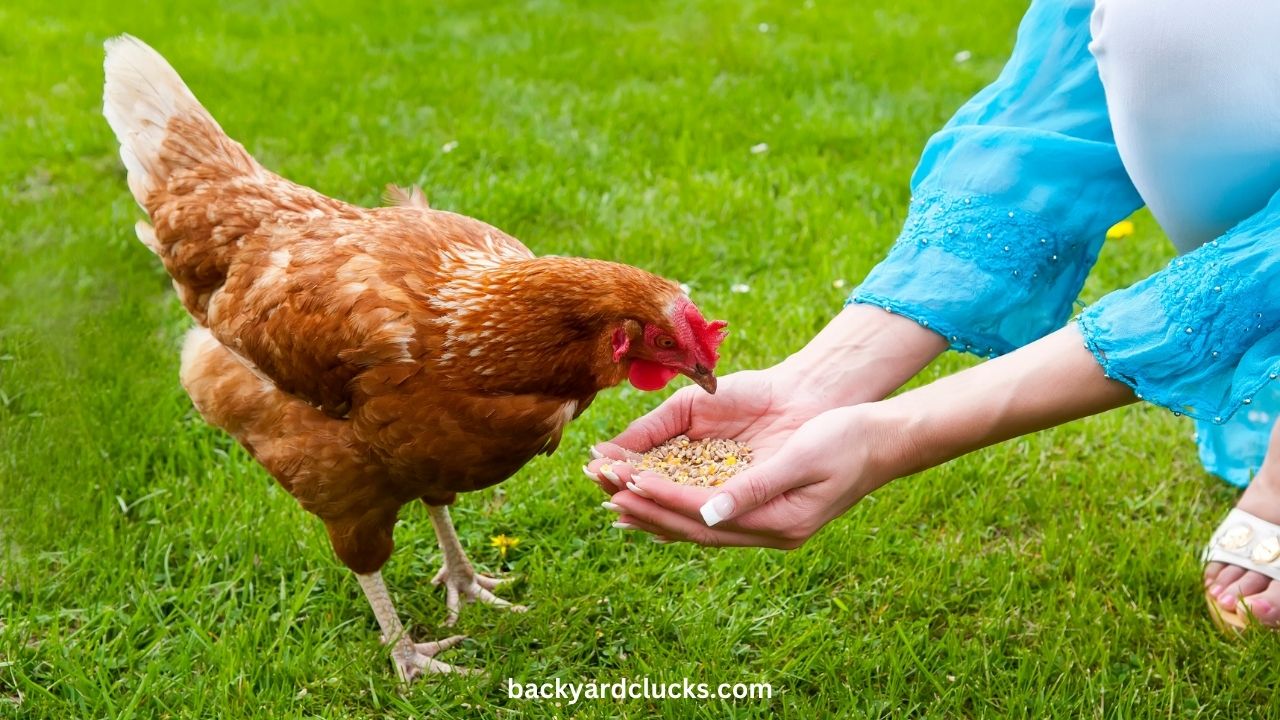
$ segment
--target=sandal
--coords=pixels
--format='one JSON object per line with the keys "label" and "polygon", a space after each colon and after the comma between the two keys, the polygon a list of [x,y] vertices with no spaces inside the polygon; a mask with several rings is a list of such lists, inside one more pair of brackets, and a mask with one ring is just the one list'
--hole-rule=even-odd
{"label": "sandal", "polygon": [[[1280,581],[1280,526],[1261,519],[1245,511],[1233,508],[1215,531],[1202,556],[1203,563],[1218,562],[1238,566]],[[1206,588],[1206,596],[1215,625],[1225,632],[1238,632],[1254,624],[1252,617],[1243,605],[1238,603],[1236,612],[1228,611],[1221,608]]]}

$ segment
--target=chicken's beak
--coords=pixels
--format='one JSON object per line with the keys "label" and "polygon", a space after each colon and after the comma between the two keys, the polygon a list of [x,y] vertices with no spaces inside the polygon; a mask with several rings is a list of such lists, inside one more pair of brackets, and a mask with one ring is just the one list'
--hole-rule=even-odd
{"label": "chicken's beak", "polygon": [[681,372],[692,380],[703,389],[710,394],[715,394],[717,387],[717,379],[713,371],[698,363],[695,367],[682,370]]}

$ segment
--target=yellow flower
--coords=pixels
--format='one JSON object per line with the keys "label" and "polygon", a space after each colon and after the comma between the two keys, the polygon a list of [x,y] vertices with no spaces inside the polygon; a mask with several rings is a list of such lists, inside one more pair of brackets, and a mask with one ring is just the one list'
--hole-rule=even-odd
{"label": "yellow flower", "polygon": [[501,557],[505,560],[508,550],[515,548],[520,542],[520,538],[503,534],[492,537],[490,543],[492,547],[498,548]]}
{"label": "yellow flower", "polygon": [[1135,230],[1134,222],[1124,220],[1114,225],[1106,232],[1106,240],[1118,240],[1129,236],[1133,234]]}

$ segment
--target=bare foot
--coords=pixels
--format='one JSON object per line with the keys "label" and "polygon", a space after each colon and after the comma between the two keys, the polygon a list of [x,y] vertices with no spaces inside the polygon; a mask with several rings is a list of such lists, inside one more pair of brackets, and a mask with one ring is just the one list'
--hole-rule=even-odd
{"label": "bare foot", "polygon": [[[1258,622],[1271,627],[1280,627],[1280,581],[1235,565],[1213,562],[1205,566],[1204,585],[1219,607],[1226,612],[1243,614],[1246,607]],[[1280,524],[1280,469],[1266,463],[1242,496],[1236,507],[1269,522]]]}

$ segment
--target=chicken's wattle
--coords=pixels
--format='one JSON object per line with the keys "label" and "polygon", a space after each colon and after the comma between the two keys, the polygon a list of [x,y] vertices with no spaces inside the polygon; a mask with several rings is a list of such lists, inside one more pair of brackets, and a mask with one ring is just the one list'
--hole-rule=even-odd
{"label": "chicken's wattle", "polygon": [[678,374],[677,370],[668,367],[651,361],[637,359],[632,361],[629,370],[629,379],[632,385],[641,391],[655,391],[663,388]]}

